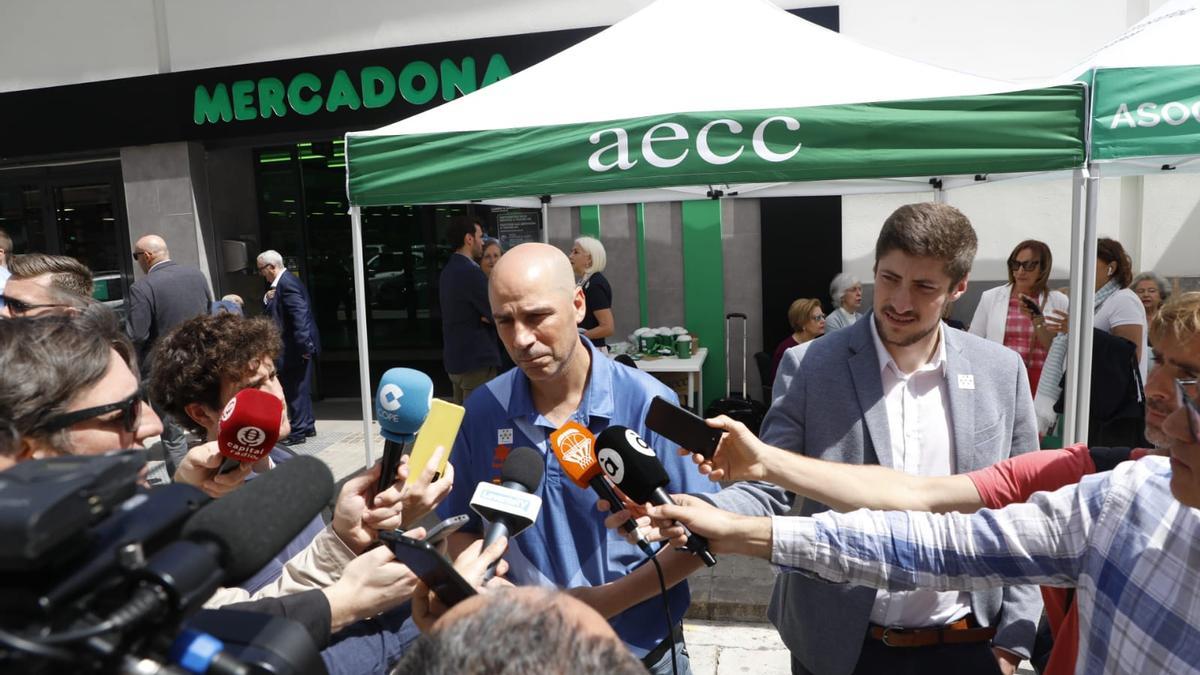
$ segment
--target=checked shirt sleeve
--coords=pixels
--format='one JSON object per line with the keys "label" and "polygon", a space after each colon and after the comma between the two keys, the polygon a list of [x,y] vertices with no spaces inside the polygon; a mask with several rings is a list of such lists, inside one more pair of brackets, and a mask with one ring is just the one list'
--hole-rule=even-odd
{"label": "checked shirt sleeve", "polygon": [[1106,473],[1051,493],[1037,493],[1029,503],[1012,505],[1000,510],[983,510],[970,515],[860,510],[846,515],[826,511],[811,518],[773,517],[772,561],[786,572],[806,573],[831,582],[845,582],[893,591],[918,589],[949,590],[974,590],[1029,583],[1053,586],[1075,586],[1089,539],[1104,502],[1108,479]]}

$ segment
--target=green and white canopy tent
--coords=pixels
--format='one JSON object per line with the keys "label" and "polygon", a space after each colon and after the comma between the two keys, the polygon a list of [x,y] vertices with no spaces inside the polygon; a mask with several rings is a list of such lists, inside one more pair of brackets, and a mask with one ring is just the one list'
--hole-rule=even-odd
{"label": "green and white canopy tent", "polygon": [[1077,364],[1091,362],[1092,312],[1077,312],[1074,307],[1091,307],[1094,300],[1095,267],[1091,263],[1096,257],[1099,181],[1100,176],[1149,175],[1170,171],[1200,172],[1200,3],[1195,0],[1172,0],[1068,71],[1059,81],[1082,81],[1089,85],[1088,167],[1086,174],[1085,216],[1082,228],[1073,231],[1071,284],[1072,316],[1081,329],[1070,333],[1067,393],[1075,397],[1073,405],[1067,405],[1066,437],[1086,442],[1090,402],[1090,369],[1078,369]]}
{"label": "green and white canopy tent", "polygon": [[661,0],[581,43],[493,85],[390,126],[346,135],[348,192],[351,208],[364,421],[370,419],[361,232],[361,206],[475,201],[512,206],[543,207],[742,197],[923,191],[1033,174],[1068,173],[1084,166],[1084,87],[1078,83],[1023,90],[1010,83],[980,78],[900,58],[860,44],[787,13],[765,0]]}

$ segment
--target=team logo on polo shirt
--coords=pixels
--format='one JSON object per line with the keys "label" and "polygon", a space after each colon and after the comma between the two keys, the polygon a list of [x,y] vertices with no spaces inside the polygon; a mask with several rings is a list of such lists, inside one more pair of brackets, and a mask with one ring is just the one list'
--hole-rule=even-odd
{"label": "team logo on polo shirt", "polygon": [[498,429],[498,438],[497,442],[501,445],[512,444],[514,439],[514,430],[511,428]]}

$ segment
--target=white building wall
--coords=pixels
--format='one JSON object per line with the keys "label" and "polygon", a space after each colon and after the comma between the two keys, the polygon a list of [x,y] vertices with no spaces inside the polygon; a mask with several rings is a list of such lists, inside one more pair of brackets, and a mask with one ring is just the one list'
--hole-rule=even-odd
{"label": "white building wall", "polygon": [[[0,92],[105,79],[403,45],[611,24],[650,3],[646,0],[458,0],[450,4],[420,0],[255,0],[104,0],[4,0],[0,5]],[[842,33],[865,44],[911,58],[982,75],[1030,82],[1062,72],[1162,4],[1162,0],[1031,0],[940,2],[925,0],[842,0],[839,4]],[[1106,179],[1101,206],[1101,233],[1120,238],[1136,255],[1135,265],[1169,274],[1197,274],[1200,251],[1200,178],[1156,175],[1145,179]],[[1003,279],[1003,262],[1013,244],[1025,237],[1042,237],[1057,254],[1055,276],[1066,275],[1069,240],[1069,181],[977,186],[948,196],[978,225],[982,243],[975,278]],[[910,196],[846,196],[843,208],[846,269],[870,279],[873,240],[883,219],[897,205],[919,198]],[[829,3],[782,0],[776,3],[786,8]]]}

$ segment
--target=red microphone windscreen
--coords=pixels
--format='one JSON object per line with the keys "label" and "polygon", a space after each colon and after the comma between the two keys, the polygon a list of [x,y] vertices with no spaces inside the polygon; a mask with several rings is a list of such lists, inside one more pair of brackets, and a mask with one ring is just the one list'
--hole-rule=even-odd
{"label": "red microphone windscreen", "polygon": [[267,455],[278,441],[280,425],[284,412],[284,403],[270,393],[256,389],[242,389],[228,402],[221,415],[218,433],[218,446],[220,454],[235,461],[246,463],[258,461]]}

